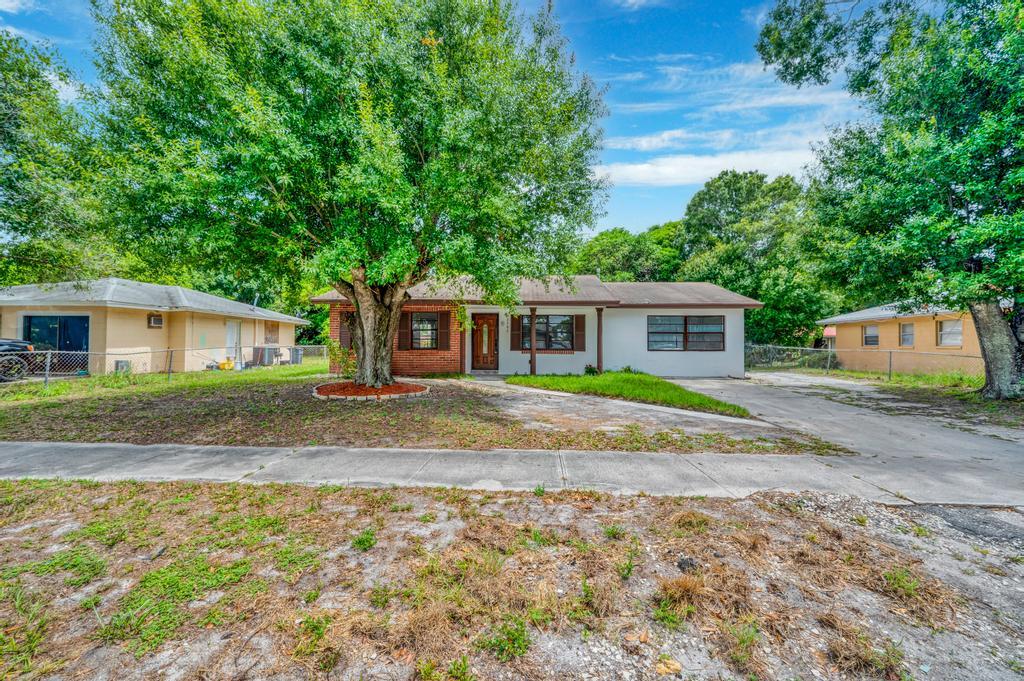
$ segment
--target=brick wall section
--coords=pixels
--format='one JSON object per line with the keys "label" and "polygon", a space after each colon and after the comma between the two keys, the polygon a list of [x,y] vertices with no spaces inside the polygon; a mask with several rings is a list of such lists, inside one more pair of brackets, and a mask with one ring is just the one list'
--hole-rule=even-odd
{"label": "brick wall section", "polygon": [[[447,311],[451,313],[449,350],[397,350],[397,334],[395,339],[392,361],[392,370],[396,375],[419,376],[429,373],[456,373],[465,371],[462,360],[464,334],[460,332],[456,317],[456,306],[441,304],[407,304],[403,306],[403,312],[424,312]],[[341,313],[354,311],[353,307],[347,303],[332,303],[330,307],[330,337],[336,341],[340,339]]]}

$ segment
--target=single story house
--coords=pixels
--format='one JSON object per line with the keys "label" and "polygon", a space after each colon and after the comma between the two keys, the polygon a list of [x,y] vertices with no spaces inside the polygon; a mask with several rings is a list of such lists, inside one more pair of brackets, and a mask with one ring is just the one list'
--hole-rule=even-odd
{"label": "single story house", "polygon": [[[711,284],[690,282],[628,283],[602,282],[596,275],[576,276],[570,287],[559,281],[521,280],[519,294],[521,304],[511,312],[449,287],[426,281],[410,289],[411,299],[404,304],[392,362],[393,371],[402,376],[444,372],[509,374],[582,373],[587,365],[612,370],[627,367],[662,376],[711,377],[744,377],[744,310],[760,307],[762,303]],[[350,345],[348,324],[343,321],[355,308],[334,290],[311,298],[311,302],[330,305],[330,335],[344,346]],[[455,321],[459,306],[463,306],[471,328],[462,330]]]}
{"label": "single story house", "polygon": [[887,371],[889,367],[889,354],[893,356],[893,371],[908,373],[927,373],[958,370],[973,373],[984,372],[983,364],[977,359],[980,355],[980,346],[970,313],[937,306],[922,307],[902,312],[900,304],[892,303],[834,316],[816,322],[825,327],[825,337],[829,347],[834,348],[840,367],[847,369],[869,371]]}
{"label": "single story house", "polygon": [[294,345],[296,327],[308,323],[303,319],[178,286],[159,285],[117,278],[0,288],[0,337],[31,341],[37,351],[52,350],[59,352],[59,371],[85,371],[96,375],[124,369],[140,373],[155,371],[196,371],[227,359],[264,362],[281,354],[275,350],[266,351],[255,348],[280,348]]}

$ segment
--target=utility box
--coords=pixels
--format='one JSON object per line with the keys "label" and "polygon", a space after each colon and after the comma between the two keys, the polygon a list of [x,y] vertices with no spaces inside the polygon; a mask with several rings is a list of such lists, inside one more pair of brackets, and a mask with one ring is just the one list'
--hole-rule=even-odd
{"label": "utility box", "polygon": [[299,347],[292,347],[290,350],[290,363],[294,365],[301,364],[303,359],[303,349]]}
{"label": "utility box", "polygon": [[130,373],[131,369],[131,361],[124,359],[119,359],[114,361],[114,373]]}

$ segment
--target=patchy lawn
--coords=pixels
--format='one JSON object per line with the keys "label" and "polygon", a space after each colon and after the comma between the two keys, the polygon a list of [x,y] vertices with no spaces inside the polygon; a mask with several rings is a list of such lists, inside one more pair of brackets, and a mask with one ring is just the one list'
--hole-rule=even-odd
{"label": "patchy lawn", "polygon": [[985,516],[974,534],[962,508],[889,508],[839,496],[766,494],[739,501],[692,498],[615,497],[592,492],[478,493],[453,489],[371,489],[237,484],[0,482],[0,639],[4,677],[20,674],[69,678],[345,678],[435,679],[696,678],[1008,679],[1019,669],[1024,648],[1022,522],[1017,512],[970,509]]}
{"label": "patchy lawn", "polygon": [[520,375],[508,377],[506,381],[511,384],[564,392],[594,395],[740,417],[750,417],[747,409],[692,391],[653,375],[640,373],[608,371],[598,375]]}
{"label": "patchy lawn", "polygon": [[[73,387],[66,393],[0,401],[0,440],[207,444],[271,446],[331,445],[336,446],[477,449],[510,448],[688,452],[701,451],[790,454],[795,453],[834,454],[842,450],[815,438],[783,430],[727,429],[723,431],[694,430],[665,418],[642,424],[626,421],[612,430],[596,429],[586,420],[533,427],[514,415],[508,403],[514,396],[498,396],[476,382],[434,381],[428,397],[379,403],[316,400],[310,395],[314,386],[329,379],[274,372],[212,372],[171,382]],[[531,402],[529,397],[519,396],[519,404]]]}
{"label": "patchy lawn", "polygon": [[860,381],[876,386],[880,391],[900,398],[900,402],[895,404],[859,399],[857,395],[845,394],[843,400],[863,406],[878,408],[889,413],[917,414],[942,417],[961,422],[967,426],[974,424],[987,424],[992,426],[1024,429],[1024,399],[995,401],[983,398],[978,392],[984,383],[984,377],[960,372],[949,372],[933,374],[894,374],[890,381],[885,373],[840,370],[827,372],[820,370],[797,369],[790,371],[815,375],[823,375]]}

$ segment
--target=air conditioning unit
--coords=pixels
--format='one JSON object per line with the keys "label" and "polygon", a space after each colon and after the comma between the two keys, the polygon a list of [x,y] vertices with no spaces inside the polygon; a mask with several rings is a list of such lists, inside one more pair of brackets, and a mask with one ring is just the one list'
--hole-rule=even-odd
{"label": "air conditioning unit", "polygon": [[150,313],[147,317],[147,324],[148,328],[153,329],[162,329],[164,324],[163,314],[154,313]]}

